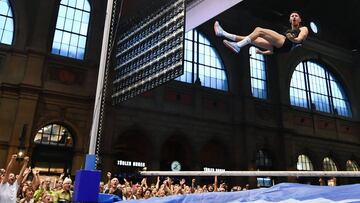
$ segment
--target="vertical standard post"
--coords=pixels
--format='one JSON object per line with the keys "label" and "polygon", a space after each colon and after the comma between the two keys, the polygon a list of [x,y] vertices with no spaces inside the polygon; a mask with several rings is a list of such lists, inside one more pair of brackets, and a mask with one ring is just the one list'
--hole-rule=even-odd
{"label": "vertical standard post", "polygon": [[96,149],[98,132],[99,130],[100,116],[103,106],[102,106],[104,90],[104,78],[107,64],[108,52],[108,46],[113,6],[113,0],[108,0],[107,5],[103,37],[101,54],[98,77],[97,87],[95,99],[94,109],[92,123],[90,135],[90,140],[89,151],[86,157],[85,164],[85,170],[81,170],[77,171],[75,179],[75,185],[73,197],[73,202],[98,202],[99,196],[99,187],[101,172],[96,170]]}
{"label": "vertical standard post", "polygon": [[95,170],[96,166],[96,157],[95,153],[99,126],[100,114],[102,106],[102,101],[104,81],[104,77],[106,68],[108,49],[110,29],[111,25],[111,21],[113,6],[113,0],[108,0],[105,20],[103,37],[102,44],[101,55],[99,67],[97,87],[95,99],[94,109],[91,129],[90,134],[90,140],[89,151],[86,157],[85,165],[85,169],[90,170]]}

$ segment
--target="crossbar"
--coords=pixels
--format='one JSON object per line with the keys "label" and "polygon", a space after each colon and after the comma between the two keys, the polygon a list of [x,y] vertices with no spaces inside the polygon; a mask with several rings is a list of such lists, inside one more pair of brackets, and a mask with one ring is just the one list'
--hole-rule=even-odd
{"label": "crossbar", "polygon": [[220,171],[222,172],[214,171],[142,171],[139,173],[143,176],[239,176],[243,176],[254,177],[258,176],[275,177],[290,177],[288,176],[297,177],[360,177],[360,171]]}

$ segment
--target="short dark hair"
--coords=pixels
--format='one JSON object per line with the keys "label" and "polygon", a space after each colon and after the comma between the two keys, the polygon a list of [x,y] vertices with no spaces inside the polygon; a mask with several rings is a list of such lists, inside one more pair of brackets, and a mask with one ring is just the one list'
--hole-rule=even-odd
{"label": "short dark hair", "polygon": [[290,15],[293,13],[297,13],[300,17],[301,19],[302,15],[301,12],[296,10],[295,10],[291,12],[290,11]]}

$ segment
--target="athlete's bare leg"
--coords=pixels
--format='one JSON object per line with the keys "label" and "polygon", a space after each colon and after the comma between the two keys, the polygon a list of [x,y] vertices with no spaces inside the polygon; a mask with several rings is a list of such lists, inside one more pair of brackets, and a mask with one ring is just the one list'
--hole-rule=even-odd
{"label": "athlete's bare leg", "polygon": [[272,30],[258,27],[250,34],[247,36],[236,35],[231,33],[226,32],[220,25],[217,21],[214,24],[214,29],[216,36],[223,37],[224,37],[231,40],[236,42],[233,42],[225,40],[224,39],[224,44],[233,51],[237,53],[240,51],[241,47],[242,47],[248,44],[252,44],[260,48],[261,48],[272,51],[274,46],[275,47],[280,48],[283,44],[285,40],[285,36],[282,35]]}
{"label": "athlete's bare leg", "polygon": [[278,33],[270,29],[268,29],[257,27],[252,33],[248,35],[252,42],[258,39],[259,37],[264,39],[268,42],[273,46],[278,48],[282,47],[286,38],[285,36]]}

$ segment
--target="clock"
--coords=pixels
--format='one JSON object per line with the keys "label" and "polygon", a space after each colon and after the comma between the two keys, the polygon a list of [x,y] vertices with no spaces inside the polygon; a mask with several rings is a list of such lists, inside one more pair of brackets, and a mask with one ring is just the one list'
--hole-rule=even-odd
{"label": "clock", "polygon": [[180,162],[176,161],[173,161],[171,164],[171,170],[174,171],[180,171],[181,170],[181,166]]}

